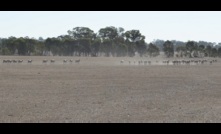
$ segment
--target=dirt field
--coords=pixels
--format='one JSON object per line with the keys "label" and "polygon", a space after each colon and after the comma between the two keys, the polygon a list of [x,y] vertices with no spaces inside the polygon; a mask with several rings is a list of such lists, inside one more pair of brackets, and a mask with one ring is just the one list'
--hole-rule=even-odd
{"label": "dirt field", "polygon": [[[79,123],[84,122],[106,122],[104,123],[115,122],[127,123],[134,122],[213,122],[221,122],[221,59],[212,65],[207,64],[203,65],[180,65],[180,66],[156,64],[148,65],[138,65],[132,62],[129,66],[128,62],[120,63],[121,59],[126,60],[137,61],[141,58],[136,59],[130,58],[103,58],[99,57],[93,58],[80,57],[81,61],[78,65],[76,62],[63,64],[62,59],[71,59],[75,60],[79,57],[6,57],[0,56],[0,122],[68,122],[75,122]],[[23,63],[2,63],[2,59],[24,59]],[[42,64],[42,59],[56,59],[55,63]],[[33,59],[33,63],[29,64],[27,62],[28,59]],[[150,59],[153,61],[157,59]]]}

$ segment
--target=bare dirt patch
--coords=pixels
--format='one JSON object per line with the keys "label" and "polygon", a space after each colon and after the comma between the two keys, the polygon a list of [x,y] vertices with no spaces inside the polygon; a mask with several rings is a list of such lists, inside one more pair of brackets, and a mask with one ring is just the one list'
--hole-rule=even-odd
{"label": "bare dirt patch", "polygon": [[[138,59],[130,58],[120,58],[82,57],[80,63],[63,63],[62,59],[80,59],[77,57],[15,57],[12,56],[6,57],[1,56],[0,67],[0,122],[221,122],[221,62],[211,65],[175,66],[153,65],[129,65],[128,61],[121,65],[120,60],[125,60],[138,61]],[[22,64],[17,63],[3,64],[1,59],[25,59]],[[42,59],[55,59],[55,63],[42,64]],[[29,64],[27,62],[28,59],[33,59],[33,63]],[[161,59],[150,59],[153,61]]]}

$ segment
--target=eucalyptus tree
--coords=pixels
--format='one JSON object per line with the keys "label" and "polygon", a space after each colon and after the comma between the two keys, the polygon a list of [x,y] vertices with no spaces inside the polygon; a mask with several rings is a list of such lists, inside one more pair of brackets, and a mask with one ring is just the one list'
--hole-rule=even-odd
{"label": "eucalyptus tree", "polygon": [[15,42],[14,42],[18,51],[18,54],[21,55],[26,55],[28,47],[27,49],[27,45],[24,38],[22,37],[18,38],[17,38]]}
{"label": "eucalyptus tree", "polygon": [[95,38],[91,44],[91,56],[93,57],[97,57],[100,50],[101,43],[101,39],[98,37],[96,38]]}
{"label": "eucalyptus tree", "polygon": [[198,48],[200,55],[200,57],[204,57],[205,53],[205,46],[201,44],[201,46],[200,44]]}
{"label": "eucalyptus tree", "polygon": [[215,57],[214,58],[218,56],[218,51],[214,46],[211,51],[211,57]]}
{"label": "eucalyptus tree", "polygon": [[117,46],[116,51],[117,49],[116,54],[117,57],[122,57],[127,56],[128,52],[128,50],[127,45],[123,43],[119,43]]}
{"label": "eucalyptus tree", "polygon": [[139,30],[129,30],[131,31],[126,31],[125,34],[126,40],[128,47],[129,56],[134,56],[136,51],[140,54],[141,58],[145,53],[147,48],[146,49],[145,40],[145,36],[141,34]]}
{"label": "eucalyptus tree", "polygon": [[210,57],[211,57],[212,51],[212,46],[208,45],[207,47],[206,45],[205,52],[205,56]]}
{"label": "eucalyptus tree", "polygon": [[45,47],[48,52],[53,54],[54,55],[60,55],[60,56],[64,54],[63,51],[64,53],[64,49],[65,49],[61,39],[53,37],[54,38],[47,38],[45,41]]}
{"label": "eucalyptus tree", "polygon": [[197,42],[193,41],[188,41],[186,44],[187,54],[188,54],[190,58],[195,57],[199,56],[198,55],[198,46]]}
{"label": "eucalyptus tree", "polygon": [[75,39],[89,38],[92,39],[93,38],[95,33],[94,32],[94,31],[87,27],[76,27],[71,30],[68,30],[68,32],[69,36]]}
{"label": "eucalyptus tree", "polygon": [[180,57],[185,57],[187,53],[186,48],[183,44],[182,46],[178,46],[176,47],[176,51]]}
{"label": "eucalyptus tree", "polygon": [[157,39],[151,42],[156,45],[160,50],[161,51],[163,51],[163,44],[166,42],[163,40]]}
{"label": "eucalyptus tree", "polygon": [[118,57],[127,56],[127,52],[128,50],[126,45],[125,38],[124,28],[120,27],[118,28],[117,29],[117,36],[114,38],[113,43],[114,41],[113,45],[113,49],[112,53],[116,56]]}
{"label": "eucalyptus tree", "polygon": [[35,49],[35,45],[36,45],[38,41],[36,39],[27,37],[25,38],[24,38],[27,48],[27,53],[26,51],[27,55],[32,55],[30,54],[34,53]]}
{"label": "eucalyptus tree", "polygon": [[165,54],[168,58],[171,57],[175,56],[174,55],[174,46],[172,42],[167,40],[168,41],[164,42],[163,46],[163,50]]}
{"label": "eucalyptus tree", "polygon": [[68,33],[71,38],[75,40],[75,44],[74,47],[76,52],[77,50],[77,54],[79,57],[83,53],[84,56],[89,56],[89,55],[91,52],[91,45],[94,40],[95,40],[96,36],[96,33],[95,35],[94,31],[87,27],[76,27],[71,30],[68,30]]}
{"label": "eucalyptus tree", "polygon": [[118,30],[117,28],[112,26],[107,26],[109,27],[101,28],[98,32],[98,37],[102,38],[101,39],[101,51],[105,53],[105,56],[110,56],[111,53],[114,57],[115,56],[116,48],[117,43],[115,41],[117,40],[115,40],[118,36]]}
{"label": "eucalyptus tree", "polygon": [[45,48],[45,43],[41,41],[37,41],[35,45],[34,46],[34,55],[37,55],[42,56],[44,54]]}
{"label": "eucalyptus tree", "polygon": [[152,43],[151,43],[148,45],[147,52],[150,57],[155,57],[159,55],[159,48],[155,45]]}
{"label": "eucalyptus tree", "polygon": [[218,56],[221,57],[221,47],[219,47],[217,51]]}
{"label": "eucalyptus tree", "polygon": [[1,53],[0,54],[5,55],[11,55],[11,52],[7,46],[8,39],[6,38],[1,38],[1,52],[0,50]]}
{"label": "eucalyptus tree", "polygon": [[11,55],[15,54],[16,48],[16,44],[15,43],[17,39],[18,38],[12,36],[10,37],[4,41],[2,42],[4,47],[5,47],[6,52],[5,50],[5,52],[10,55]]}

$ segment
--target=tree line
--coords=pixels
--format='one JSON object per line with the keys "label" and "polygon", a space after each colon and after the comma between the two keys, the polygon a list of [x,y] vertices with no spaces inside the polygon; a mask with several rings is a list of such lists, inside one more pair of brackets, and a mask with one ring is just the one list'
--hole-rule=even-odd
{"label": "tree line", "polygon": [[[44,39],[42,38],[36,39],[27,37],[23,37],[17,38],[16,37],[2,38],[0,40],[0,55],[33,55],[40,56],[44,55],[65,56],[90,56],[95,57],[102,56],[111,57],[109,56],[118,57],[122,57],[127,56],[132,57],[137,54],[142,57],[144,56],[153,57],[160,55],[160,51],[164,52],[166,57],[221,57],[221,47],[218,48],[207,42],[200,42],[190,41],[186,42],[176,41],[170,41],[156,40],[150,43],[145,43],[145,36],[141,34],[140,30],[130,30],[126,31],[121,27],[118,28],[113,26],[102,28],[96,33],[88,27],[76,27],[71,30],[68,30],[66,35],[63,35],[56,37]],[[176,50],[177,54],[174,54]]]}

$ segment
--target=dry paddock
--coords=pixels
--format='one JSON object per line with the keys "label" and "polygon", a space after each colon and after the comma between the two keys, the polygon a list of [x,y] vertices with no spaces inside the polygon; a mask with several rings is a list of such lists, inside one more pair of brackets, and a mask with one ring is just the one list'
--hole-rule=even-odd
{"label": "dry paddock", "polygon": [[[80,63],[72,63],[63,64],[62,59],[71,59],[75,60],[79,57],[6,57],[0,56],[0,122],[75,122],[79,123],[84,122],[120,122],[124,123],[137,122],[221,122],[221,60],[211,65],[207,64],[203,65],[182,65],[178,66],[168,65],[135,65],[131,63],[131,66],[126,62],[120,64],[121,59],[135,61],[140,59],[129,58],[125,59],[121,58],[82,57]],[[2,59],[24,59],[23,63],[2,63]],[[55,59],[55,63],[42,64],[42,59]],[[33,59],[33,63],[29,64],[27,62],[28,59]]]}

